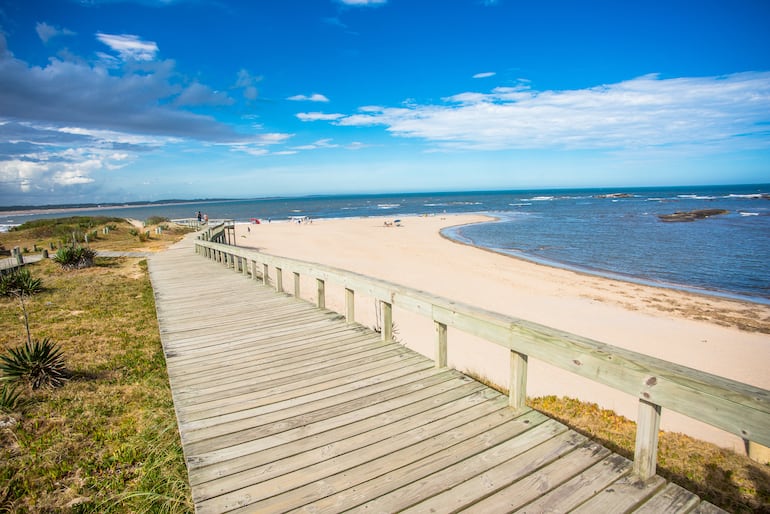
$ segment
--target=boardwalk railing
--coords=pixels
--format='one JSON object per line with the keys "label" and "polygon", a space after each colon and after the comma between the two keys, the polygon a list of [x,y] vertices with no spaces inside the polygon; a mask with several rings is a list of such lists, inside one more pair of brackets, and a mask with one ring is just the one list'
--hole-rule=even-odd
{"label": "boardwalk railing", "polygon": [[222,239],[223,229],[214,233],[207,231],[195,244],[196,253],[226,265],[267,285],[272,267],[276,291],[284,291],[284,276],[293,276],[293,294],[299,298],[300,275],[315,278],[317,286],[317,307],[326,308],[325,293],[327,284],[335,284],[345,288],[345,315],[348,322],[355,321],[354,298],[357,292],[375,298],[381,306],[383,339],[392,340],[392,309],[394,305],[432,319],[436,328],[435,367],[447,367],[447,328],[452,327],[494,343],[510,350],[509,404],[518,411],[525,408],[528,358],[531,357],[639,398],[634,463],[634,474],[645,480],[655,475],[660,417],[662,406],[764,446],[770,446],[770,391],[696,370],[521,319],[499,314],[389,282],[319,264],[265,254],[253,249],[235,247],[213,241]]}

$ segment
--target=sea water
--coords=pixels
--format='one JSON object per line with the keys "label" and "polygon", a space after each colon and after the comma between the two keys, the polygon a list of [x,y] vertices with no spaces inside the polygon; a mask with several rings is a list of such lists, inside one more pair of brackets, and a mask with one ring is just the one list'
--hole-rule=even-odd
{"label": "sea water", "polygon": [[[173,218],[193,218],[199,210],[213,219],[280,221],[296,216],[331,218],[386,216],[394,219],[411,215],[439,215],[445,213],[483,213],[493,215],[498,221],[448,229],[444,234],[459,241],[539,262],[628,280],[744,298],[761,303],[770,303],[770,185],[756,186],[683,187],[669,188],[552,190],[352,195],[222,201],[78,211],[70,214],[146,218],[152,215]],[[669,223],[659,220],[659,215],[700,209],[724,209],[729,213],[691,222]],[[29,215],[0,215],[0,225],[13,225],[35,218],[61,216],[65,214],[33,214]]]}

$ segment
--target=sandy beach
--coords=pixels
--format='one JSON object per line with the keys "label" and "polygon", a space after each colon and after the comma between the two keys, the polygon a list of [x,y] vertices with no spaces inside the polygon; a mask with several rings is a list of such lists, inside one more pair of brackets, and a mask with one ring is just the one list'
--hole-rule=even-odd
{"label": "sandy beach", "polygon": [[[508,315],[524,319],[770,390],[770,334],[770,307],[761,305],[607,279],[542,265],[453,242],[439,235],[442,228],[488,220],[481,215],[447,215],[402,218],[401,226],[385,226],[392,218],[317,220],[311,223],[238,224],[236,236],[237,245],[257,248],[266,253],[320,263],[372,276]],[[576,397],[609,408],[631,419],[636,419],[637,399],[531,359],[528,374],[528,396],[556,395]],[[458,332],[449,332],[449,365],[507,385],[508,351]],[[434,335],[431,320],[394,310],[397,338],[413,349],[432,357]],[[664,409],[662,429],[685,433],[743,452],[743,443],[739,438]],[[376,324],[374,301],[357,297],[356,319],[369,326]],[[327,285],[327,306],[340,311],[343,304],[343,289]],[[302,284],[303,295],[312,298],[313,284]]]}

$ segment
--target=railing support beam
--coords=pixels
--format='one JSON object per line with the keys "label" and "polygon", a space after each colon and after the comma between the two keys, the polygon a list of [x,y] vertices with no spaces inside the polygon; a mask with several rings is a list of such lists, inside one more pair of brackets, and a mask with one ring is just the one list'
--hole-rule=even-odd
{"label": "railing support beam", "polygon": [[353,323],[355,320],[355,295],[353,290],[346,288],[345,291],[345,297],[346,319],[346,323]]}
{"label": "railing support beam", "polygon": [[317,289],[317,307],[321,309],[325,309],[325,284],[324,280],[320,279],[316,279]]}
{"label": "railing support beam", "polygon": [[268,285],[269,277],[269,268],[268,264],[264,263],[263,264],[263,270],[262,281],[263,285]]}
{"label": "railing support beam", "polygon": [[434,321],[435,328],[437,334],[436,338],[435,361],[435,368],[447,368],[447,325],[438,321]]}
{"label": "railing support beam", "polygon": [[296,272],[293,272],[294,286],[294,295],[296,298],[300,298],[300,273]]}
{"label": "railing support beam", "polygon": [[660,421],[661,407],[640,398],[638,411],[633,473],[644,481],[656,475],[657,450],[658,446],[658,438],[660,427]]}
{"label": "railing support beam", "polygon": [[282,268],[276,267],[276,291],[278,292],[282,292],[284,291],[283,287],[282,272]]}
{"label": "railing support beam", "polygon": [[517,412],[522,411],[526,406],[527,367],[528,363],[528,356],[512,350],[510,352],[510,371],[509,394],[509,405]]}
{"label": "railing support beam", "polygon": [[382,322],[382,329],[381,333],[383,341],[393,341],[393,332],[392,309],[392,304],[384,301],[379,302],[381,306]]}

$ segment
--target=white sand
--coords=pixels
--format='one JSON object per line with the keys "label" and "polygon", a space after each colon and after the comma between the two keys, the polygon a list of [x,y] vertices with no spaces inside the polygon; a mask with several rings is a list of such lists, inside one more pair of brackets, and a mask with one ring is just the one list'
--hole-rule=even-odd
{"label": "white sand", "polygon": [[[372,276],[515,317],[526,319],[593,339],[764,388],[770,390],[770,336],[755,330],[770,328],[770,307],[612,280],[540,265],[449,241],[439,235],[440,228],[487,220],[478,214],[402,218],[402,227],[384,227],[385,218],[316,220],[311,224],[278,223],[237,226],[237,245],[254,247],[270,254],[316,262]],[[634,420],[636,416],[637,399],[530,359],[528,375],[528,396],[555,394],[595,402]],[[507,386],[508,366],[507,350],[449,329],[449,365],[476,373]],[[434,336],[431,321],[396,309],[394,315],[398,338],[413,349],[432,357]],[[686,433],[743,452],[741,439],[664,409],[662,423],[663,429]],[[357,296],[356,320],[370,326],[374,324],[374,301]],[[327,307],[342,311],[343,288],[327,284]],[[313,298],[314,284],[302,282],[303,296]],[[753,331],[737,328],[754,325]]]}

